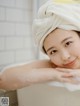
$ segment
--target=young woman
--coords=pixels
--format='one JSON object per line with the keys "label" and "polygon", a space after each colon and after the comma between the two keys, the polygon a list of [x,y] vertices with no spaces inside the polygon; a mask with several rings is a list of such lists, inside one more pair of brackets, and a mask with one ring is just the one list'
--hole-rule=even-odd
{"label": "young woman", "polygon": [[48,2],[43,5],[40,9],[38,14],[38,18],[34,20],[33,27],[35,40],[38,45],[45,54],[49,56],[50,60],[41,60],[35,61],[31,63],[17,66],[9,68],[7,68],[2,72],[0,74],[0,89],[12,90],[20,88],[31,85],[36,83],[40,83],[52,81],[65,82],[76,84],[80,82],[73,77],[80,77],[80,50],[79,52],[80,46],[80,39],[79,35],[80,27],[80,6],[78,6],[75,4],[71,4],[57,3],[52,1],[54,0],[49,0]]}

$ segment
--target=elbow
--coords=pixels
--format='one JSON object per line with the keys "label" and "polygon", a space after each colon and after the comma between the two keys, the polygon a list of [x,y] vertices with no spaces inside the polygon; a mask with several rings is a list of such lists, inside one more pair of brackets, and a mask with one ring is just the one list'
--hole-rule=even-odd
{"label": "elbow", "polygon": [[7,90],[16,90],[30,85],[25,79],[27,78],[23,78],[15,76],[8,77],[6,74],[2,73],[0,76],[0,89]]}
{"label": "elbow", "polygon": [[0,89],[4,91],[5,90],[9,91],[10,90],[16,90],[12,88],[15,88],[13,86],[15,85],[11,86],[10,85],[7,80],[3,73],[0,73]]}
{"label": "elbow", "polygon": [[4,80],[3,75],[4,74],[0,73],[0,89],[3,89],[5,84],[4,85]]}
{"label": "elbow", "polygon": [[16,90],[16,86],[14,84],[12,85],[7,84],[3,81],[1,81],[0,84],[0,89],[3,90],[9,91]]}

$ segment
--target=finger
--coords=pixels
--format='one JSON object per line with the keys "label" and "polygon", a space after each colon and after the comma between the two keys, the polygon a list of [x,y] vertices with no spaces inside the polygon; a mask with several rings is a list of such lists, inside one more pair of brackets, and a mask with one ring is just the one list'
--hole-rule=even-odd
{"label": "finger", "polygon": [[76,71],[72,71],[71,74],[75,77],[80,77],[80,72]]}
{"label": "finger", "polygon": [[66,72],[68,73],[73,70],[70,69],[62,68],[56,68],[57,71]]}
{"label": "finger", "polygon": [[62,77],[65,78],[74,77],[74,75],[69,73],[65,73],[67,74],[63,74]]}
{"label": "finger", "polygon": [[80,82],[76,80],[67,78],[63,78],[62,80],[61,78],[61,82],[74,84],[80,84]]}
{"label": "finger", "polygon": [[76,77],[78,73],[76,71],[72,71],[71,74]]}
{"label": "finger", "polygon": [[70,83],[75,84],[80,84],[80,81],[79,81],[74,78],[70,78]]}
{"label": "finger", "polygon": [[61,82],[66,83],[72,83],[72,81],[68,78],[62,78],[58,80]]}

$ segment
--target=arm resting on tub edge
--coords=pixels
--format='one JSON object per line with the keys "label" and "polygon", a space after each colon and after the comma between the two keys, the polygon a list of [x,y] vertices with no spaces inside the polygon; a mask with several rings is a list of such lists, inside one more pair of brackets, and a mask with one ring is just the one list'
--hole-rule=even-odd
{"label": "arm resting on tub edge", "polygon": [[39,61],[35,61],[30,63],[17,66],[8,68],[4,68],[6,69],[4,71],[0,73],[0,89],[9,90],[14,90],[24,87],[37,83],[40,83],[49,81],[54,80],[53,75],[52,69],[50,72],[49,70],[53,68],[52,67],[51,62],[48,60],[37,60]]}

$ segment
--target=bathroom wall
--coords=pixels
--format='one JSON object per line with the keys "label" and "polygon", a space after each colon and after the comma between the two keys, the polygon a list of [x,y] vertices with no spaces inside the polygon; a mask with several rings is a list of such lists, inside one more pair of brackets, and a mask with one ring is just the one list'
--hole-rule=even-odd
{"label": "bathroom wall", "polygon": [[32,31],[31,33],[32,27],[32,0],[0,0],[0,68],[2,68],[7,65],[15,63],[23,62],[27,62],[26,61],[34,58],[32,51],[31,53],[32,47],[31,45],[32,41]]}
{"label": "bathroom wall", "polygon": [[[33,0],[0,0],[0,71],[2,71],[3,67],[4,67],[11,64],[20,63],[26,62],[26,61],[34,59],[34,50],[32,44],[33,40],[32,42],[32,30],[31,32],[32,28],[32,4]],[[15,103],[17,103],[17,99],[15,98],[15,100],[12,99],[13,95],[15,96],[13,97],[17,97],[16,96],[16,91],[4,92],[0,90],[0,97],[5,96],[10,96],[10,104],[13,103],[14,106],[16,106],[16,104]],[[14,104],[13,101],[15,101],[15,102]],[[12,106],[11,104],[10,106]]]}

